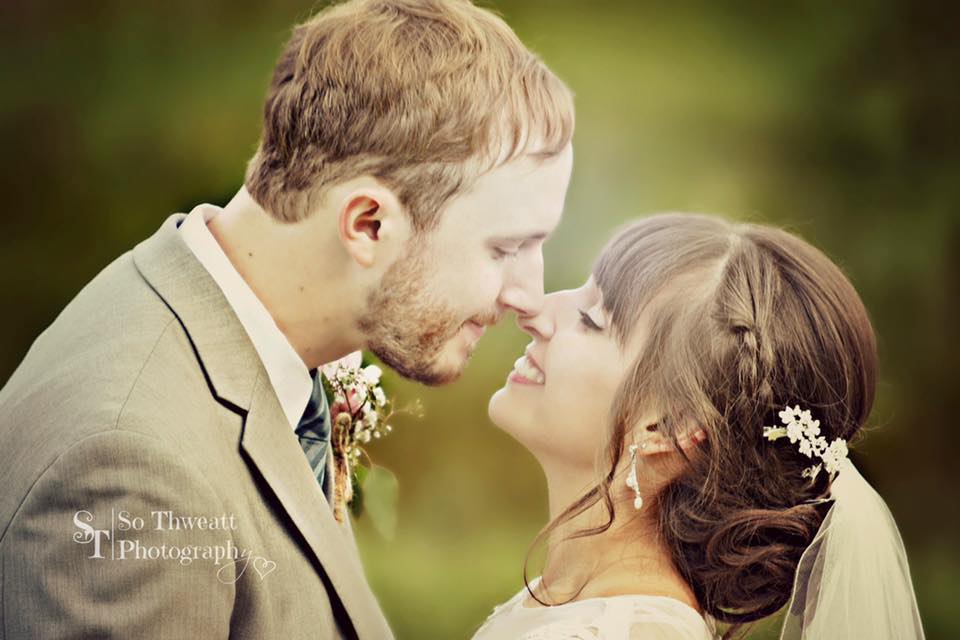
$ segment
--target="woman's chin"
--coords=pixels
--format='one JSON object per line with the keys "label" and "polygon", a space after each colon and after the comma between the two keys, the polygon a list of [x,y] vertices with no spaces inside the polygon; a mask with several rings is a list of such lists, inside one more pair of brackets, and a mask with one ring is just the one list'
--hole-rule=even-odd
{"label": "woman's chin", "polygon": [[506,418],[506,406],[509,402],[505,396],[508,392],[505,386],[496,391],[491,397],[488,404],[488,415],[493,424],[502,429],[504,428],[503,420]]}
{"label": "woman's chin", "polygon": [[494,393],[488,404],[488,415],[493,424],[507,433],[522,441],[519,436],[523,433],[525,424],[528,424],[529,407],[520,406],[519,400],[507,385]]}

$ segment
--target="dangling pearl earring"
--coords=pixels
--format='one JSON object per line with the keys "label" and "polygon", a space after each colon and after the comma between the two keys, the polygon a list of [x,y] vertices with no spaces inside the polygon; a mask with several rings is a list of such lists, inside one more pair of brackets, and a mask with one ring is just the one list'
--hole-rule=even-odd
{"label": "dangling pearl earring", "polygon": [[637,466],[638,449],[646,450],[646,442],[642,442],[639,446],[635,444],[630,445],[629,449],[630,457],[630,471],[626,480],[626,486],[632,489],[635,493],[634,504],[634,508],[637,510],[641,509],[643,502],[638,483]]}

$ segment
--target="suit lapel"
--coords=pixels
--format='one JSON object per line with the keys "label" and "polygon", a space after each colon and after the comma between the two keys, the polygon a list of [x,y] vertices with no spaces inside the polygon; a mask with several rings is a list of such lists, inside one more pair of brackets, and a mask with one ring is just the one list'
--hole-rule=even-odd
{"label": "suit lapel", "polygon": [[390,638],[390,631],[363,576],[355,545],[348,538],[349,530],[337,523],[295,436],[286,423],[280,405],[265,375],[258,379],[243,431],[242,447],[256,466],[320,562],[338,594],[360,638]]}
{"label": "suit lapel", "polygon": [[295,435],[289,425],[261,362],[243,327],[218,286],[180,237],[176,227],[185,215],[177,214],[167,219],[156,234],[136,247],[133,252],[134,263],[144,278],[178,318],[193,345],[213,394],[220,402],[244,418],[241,446],[268,484],[324,569],[361,639],[376,639],[393,637],[365,580],[355,545],[347,539],[349,530],[337,524]]}
{"label": "suit lapel", "polygon": [[136,267],[147,282],[178,318],[195,350],[214,395],[221,401],[238,411],[245,411],[248,407],[254,384],[262,364],[242,325],[217,284],[182,240],[177,229],[178,223],[186,217],[182,213],[168,218],[154,235],[133,248],[133,257]]}

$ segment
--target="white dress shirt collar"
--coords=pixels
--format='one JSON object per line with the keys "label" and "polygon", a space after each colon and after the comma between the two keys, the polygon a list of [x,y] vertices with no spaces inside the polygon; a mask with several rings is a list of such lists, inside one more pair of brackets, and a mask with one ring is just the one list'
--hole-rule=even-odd
{"label": "white dress shirt collar", "polygon": [[207,226],[208,222],[223,210],[219,207],[208,204],[201,204],[194,208],[181,223],[178,229],[184,241],[220,288],[248,335],[263,364],[282,409],[292,429],[296,428],[309,400],[313,385],[308,369],[286,337],[280,330],[269,312],[237,271]]}

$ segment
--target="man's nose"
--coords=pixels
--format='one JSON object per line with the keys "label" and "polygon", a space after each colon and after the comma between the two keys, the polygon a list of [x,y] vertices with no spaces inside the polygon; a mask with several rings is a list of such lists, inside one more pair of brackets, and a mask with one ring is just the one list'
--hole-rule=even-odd
{"label": "man's nose", "polygon": [[542,254],[539,252],[529,260],[518,261],[503,288],[499,301],[502,306],[512,310],[521,318],[535,316],[541,312],[544,302],[543,263]]}

